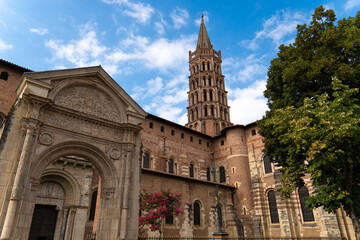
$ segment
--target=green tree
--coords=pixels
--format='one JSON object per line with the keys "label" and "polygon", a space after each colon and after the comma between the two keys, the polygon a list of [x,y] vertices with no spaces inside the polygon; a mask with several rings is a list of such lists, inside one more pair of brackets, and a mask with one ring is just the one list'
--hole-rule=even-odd
{"label": "green tree", "polygon": [[311,207],[318,207],[323,206],[326,211],[333,212],[342,206],[352,220],[359,240],[360,196],[360,162],[359,156],[360,144],[359,100],[360,58],[360,11],[354,18],[350,17],[340,21],[335,25],[335,13],[331,10],[326,10],[321,6],[315,10],[310,26],[299,24],[295,43],[288,46],[280,45],[278,57],[272,60],[268,75],[267,90],[263,93],[268,99],[269,110],[263,119],[259,121],[260,133],[264,138],[265,147],[264,152],[281,168],[283,185],[280,190],[283,196],[289,196],[294,189],[303,185],[303,178],[306,173],[310,175],[316,189],[313,195],[307,198],[307,204]]}

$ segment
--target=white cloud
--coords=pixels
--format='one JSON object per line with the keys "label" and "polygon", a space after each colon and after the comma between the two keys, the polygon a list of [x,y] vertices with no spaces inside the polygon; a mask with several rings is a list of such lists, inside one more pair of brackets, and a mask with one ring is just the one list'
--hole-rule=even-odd
{"label": "white cloud", "polygon": [[165,33],[165,27],[166,23],[163,19],[162,21],[158,21],[154,23],[154,25],[156,32],[160,35],[164,35]]}
{"label": "white cloud", "polygon": [[136,20],[141,23],[145,23],[149,21],[152,16],[155,12],[154,8],[152,8],[149,4],[137,3],[132,2],[127,0],[104,0],[102,1],[110,5],[111,4],[116,4],[120,6],[120,9],[123,14],[130,17],[135,19]]}
{"label": "white cloud", "polygon": [[229,81],[238,82],[238,81],[243,82],[253,81],[259,78],[263,79],[266,77],[267,69],[263,61],[264,57],[256,58],[254,54],[251,54],[244,59],[234,58],[227,58],[223,60],[223,71],[229,80]]}
{"label": "white cloud", "polygon": [[168,104],[162,104],[164,105],[160,105],[156,106],[156,114],[161,117],[171,121],[178,122],[178,118],[179,119],[182,117],[180,116],[183,112],[183,108],[177,107],[173,107],[172,105]]}
{"label": "white cloud", "polygon": [[237,89],[229,89],[229,94],[228,94],[231,118],[231,121],[238,124],[247,124],[255,121],[261,119],[267,109],[266,100],[263,96],[263,92],[266,88],[266,81],[264,80],[262,81],[257,81],[248,87],[243,89],[235,88]]}
{"label": "white cloud", "polygon": [[345,11],[346,10],[349,10],[354,8],[360,6],[360,0],[347,0],[344,6]]}
{"label": "white cloud", "polygon": [[56,40],[49,40],[45,42],[45,45],[52,50],[53,60],[66,60],[78,67],[93,65],[98,65],[101,63],[98,59],[107,49],[106,47],[101,45],[98,41],[96,31],[92,30],[81,34],[81,39],[77,40],[72,40],[67,44],[63,44],[62,41]]}
{"label": "white cloud", "polygon": [[182,9],[178,7],[175,9],[174,9],[170,15],[170,16],[172,19],[173,20],[175,29],[179,29],[183,26],[187,24],[187,20],[189,19],[189,15],[186,9]]}
{"label": "white cloud", "polygon": [[144,96],[143,98],[157,94],[161,89],[162,91],[163,85],[163,79],[161,77],[157,77],[154,79],[150,79],[152,80],[147,81],[147,87],[148,91],[147,92]]}
{"label": "white cloud", "polygon": [[187,90],[185,89],[180,89],[182,90],[177,89],[173,89],[175,90],[173,94],[166,94],[166,95],[162,97],[163,102],[167,104],[176,104],[187,100],[188,98]]}
{"label": "white cloud", "polygon": [[263,21],[263,27],[261,31],[256,32],[255,38],[251,40],[245,40],[241,42],[243,46],[249,49],[253,50],[257,50],[261,41],[268,39],[272,40],[274,44],[278,45],[286,40],[283,39],[292,35],[296,32],[296,28],[298,24],[302,24],[304,22],[308,20],[306,16],[299,12],[293,12],[289,10],[279,10],[273,15],[269,18]]}
{"label": "white cloud", "polygon": [[0,51],[2,51],[10,49],[13,47],[11,44],[7,44],[2,40],[0,38]]}
{"label": "white cloud", "polygon": [[179,117],[178,118],[177,122],[179,123],[177,124],[184,125],[188,122],[188,117],[186,112],[185,114],[184,114]]}
{"label": "white cloud", "polygon": [[101,43],[93,26],[94,24],[89,23],[82,26],[79,31],[80,39],[73,39],[66,43],[61,40],[52,39],[45,42],[45,44],[51,51],[54,58],[50,59],[58,65],[66,65],[66,62],[71,63],[70,67],[76,66],[77,67],[102,64],[107,71],[108,69],[110,74],[122,73],[131,74],[134,70],[138,70],[142,68],[149,69],[156,69],[168,74],[171,69],[172,77],[187,68],[188,52],[196,43],[196,35],[182,36],[178,39],[170,40],[163,37],[151,42],[148,38],[141,36],[135,36],[132,34],[119,42],[118,46],[111,47],[107,47]]}
{"label": "white cloud", "polygon": [[188,57],[188,50],[192,48],[195,44],[196,38],[195,34],[190,36],[182,36],[180,39],[170,40],[163,38],[158,39],[151,43],[147,38],[136,36],[131,36],[123,41],[117,49],[106,55],[106,60],[115,63],[120,63],[126,61],[135,61],[143,66],[150,69],[157,69],[164,72],[168,71],[169,69],[174,70],[178,70],[187,63]]}
{"label": "white cloud", "polygon": [[44,35],[48,33],[48,30],[45,28],[30,28],[30,30],[29,28],[30,32],[35,33],[39,35]]}

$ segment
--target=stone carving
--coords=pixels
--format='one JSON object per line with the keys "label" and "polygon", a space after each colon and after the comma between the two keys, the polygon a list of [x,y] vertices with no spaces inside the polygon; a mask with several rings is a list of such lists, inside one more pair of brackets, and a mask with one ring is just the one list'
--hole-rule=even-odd
{"label": "stone carving", "polygon": [[81,133],[95,137],[109,140],[120,143],[125,142],[135,143],[135,138],[133,130],[117,129],[109,126],[97,124],[93,122],[82,120],[81,118],[77,118],[52,111],[49,110],[44,113],[43,122],[45,124],[57,127],[75,132]]}
{"label": "stone carving", "polygon": [[119,159],[121,154],[119,150],[116,148],[112,148],[110,152],[110,157],[115,160]]}
{"label": "stone carving", "polygon": [[62,186],[57,183],[48,181],[41,183],[40,187],[37,194],[38,197],[52,198],[59,199],[64,199],[65,197],[65,193],[62,187]]}
{"label": "stone carving", "polygon": [[44,132],[46,133],[41,133],[39,136],[39,142],[44,145],[51,145],[53,142],[53,136],[49,133],[48,133]]}
{"label": "stone carving", "polygon": [[105,188],[101,190],[101,194],[103,198],[108,199],[113,198],[115,190],[114,188]]}
{"label": "stone carving", "polygon": [[117,122],[121,122],[121,115],[118,108],[114,102],[107,94],[96,88],[91,87],[87,86],[74,86],[65,89],[59,92],[54,100],[55,104],[81,112],[102,118],[112,121]]}

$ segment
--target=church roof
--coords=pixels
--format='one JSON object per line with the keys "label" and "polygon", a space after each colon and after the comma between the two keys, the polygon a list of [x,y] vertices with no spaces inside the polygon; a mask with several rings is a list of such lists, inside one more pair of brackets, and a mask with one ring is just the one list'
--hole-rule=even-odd
{"label": "church roof", "polygon": [[197,48],[212,48],[212,47],[206,28],[204,23],[203,14],[201,17],[201,24],[198,39],[197,44]]}

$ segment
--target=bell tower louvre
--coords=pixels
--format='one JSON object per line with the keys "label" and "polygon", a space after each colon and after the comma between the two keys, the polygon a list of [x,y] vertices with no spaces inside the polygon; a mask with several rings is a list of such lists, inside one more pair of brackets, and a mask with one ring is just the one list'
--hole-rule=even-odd
{"label": "bell tower louvre", "polygon": [[221,55],[221,51],[214,50],[209,38],[204,22],[203,16],[202,14],[200,28],[196,50],[193,52],[189,51],[189,71],[190,69],[188,100],[189,104],[187,108],[188,112],[188,122],[185,126],[189,128],[211,136],[219,135],[221,130],[228,126],[232,125],[230,119],[229,108],[227,98],[227,92],[225,89],[224,77],[222,73],[221,65],[222,61]]}

